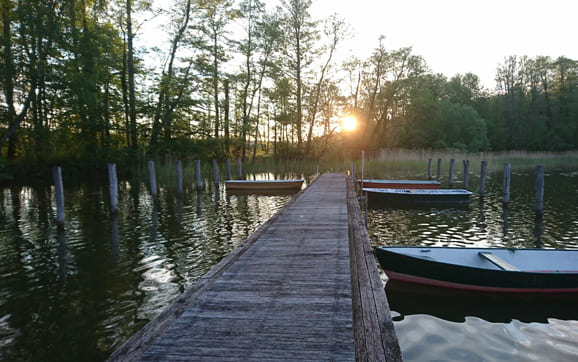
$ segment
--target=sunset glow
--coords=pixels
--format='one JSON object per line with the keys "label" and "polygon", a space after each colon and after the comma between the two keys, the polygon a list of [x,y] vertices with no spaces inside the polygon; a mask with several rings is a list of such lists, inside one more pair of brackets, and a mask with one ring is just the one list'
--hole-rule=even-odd
{"label": "sunset glow", "polygon": [[355,118],[351,116],[347,116],[349,117],[345,117],[342,121],[342,129],[346,131],[351,131],[355,129],[357,124],[357,122]]}

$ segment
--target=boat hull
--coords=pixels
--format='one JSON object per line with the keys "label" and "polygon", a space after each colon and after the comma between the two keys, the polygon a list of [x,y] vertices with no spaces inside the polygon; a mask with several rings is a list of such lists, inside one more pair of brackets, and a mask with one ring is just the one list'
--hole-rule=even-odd
{"label": "boat hull", "polygon": [[360,188],[380,188],[403,189],[440,189],[440,182],[434,181],[408,180],[380,180],[364,179],[362,184],[361,180],[357,180],[358,184]]}
{"label": "boat hull", "polygon": [[[524,270],[504,270],[479,256],[480,252],[498,253],[498,249],[460,248],[422,248],[400,247],[379,247],[375,249],[377,258],[381,266],[390,279],[401,282],[430,286],[443,289],[495,293],[527,293],[531,294],[552,293],[578,293],[578,270],[552,270],[538,265],[541,258],[551,258],[563,261],[567,269],[574,263],[574,268],[578,269],[578,250],[567,251],[557,250],[527,249],[514,249],[518,254],[513,259],[509,259],[514,265],[522,261],[524,257],[535,259],[532,264]],[[452,260],[440,261],[435,254],[442,249],[446,249],[443,253],[447,254],[456,249],[456,256]],[[456,264],[458,259],[471,260],[473,265]],[[508,249],[499,249],[503,257],[507,259]],[[416,254],[416,250],[423,251],[423,255]],[[412,255],[404,253],[408,249]]]}
{"label": "boat hull", "polygon": [[368,202],[368,206],[372,207],[395,206],[451,206],[456,205],[463,206],[467,206],[470,201],[472,193],[466,190],[458,189],[378,189],[364,188],[363,192],[367,194]]}
{"label": "boat hull", "polygon": [[304,180],[301,179],[297,180],[229,180],[225,182],[227,190],[251,190],[255,191],[272,190],[297,190],[301,188]]}
{"label": "boat hull", "polygon": [[445,289],[393,280],[389,280],[386,285],[387,298],[391,310],[399,313],[403,316],[425,314],[434,316],[445,320],[462,323],[469,317],[477,317],[493,323],[508,323],[514,320],[530,323],[548,323],[548,319],[553,318],[564,320],[578,320],[578,294],[560,294],[544,293],[540,294],[471,292],[451,289]]}

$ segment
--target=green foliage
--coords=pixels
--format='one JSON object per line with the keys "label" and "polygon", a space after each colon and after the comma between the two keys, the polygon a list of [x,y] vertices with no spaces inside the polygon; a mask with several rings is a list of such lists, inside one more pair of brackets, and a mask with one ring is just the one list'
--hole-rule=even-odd
{"label": "green foliage", "polygon": [[[77,171],[98,167],[107,162],[137,163],[145,157],[199,159],[234,157],[295,160],[302,159],[344,160],[353,154],[395,148],[445,150],[468,152],[513,150],[558,151],[578,149],[578,61],[566,58],[510,56],[497,68],[495,92],[483,89],[476,74],[456,75],[450,79],[430,72],[424,59],[407,47],[390,50],[382,37],[368,59],[352,59],[340,69],[329,63],[328,37],[309,14],[310,0],[287,0],[271,14],[261,1],[241,1],[237,7],[229,0],[194,1],[178,0],[171,7],[166,26],[167,48],[153,50],[164,61],[158,66],[146,47],[134,51],[135,110],[130,99],[127,9],[124,3],[107,0],[81,2],[64,0],[55,5],[49,1],[5,1],[2,8],[1,65],[0,129],[5,136],[0,143],[0,179],[17,170],[39,176],[38,166],[62,163]],[[138,20],[160,11],[149,1],[135,1],[132,8],[134,29],[139,29]],[[339,131],[339,118],[351,114],[358,116],[359,128],[349,134]],[[14,126],[21,126],[12,134],[7,131]],[[301,147],[306,134],[307,148]]]}

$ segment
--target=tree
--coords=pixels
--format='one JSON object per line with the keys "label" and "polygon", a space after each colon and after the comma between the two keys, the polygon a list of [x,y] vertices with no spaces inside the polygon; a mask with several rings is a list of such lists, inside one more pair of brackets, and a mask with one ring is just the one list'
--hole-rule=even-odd
{"label": "tree", "polygon": [[242,127],[241,131],[242,153],[241,151],[242,160],[246,160],[247,138],[247,133],[249,129],[249,120],[254,96],[254,92],[252,92],[253,97],[249,97],[249,89],[254,81],[254,70],[255,66],[253,58],[257,50],[257,43],[255,39],[257,35],[257,24],[264,11],[264,5],[261,1],[246,0],[241,3],[241,12],[246,23],[245,28],[246,37],[243,41],[239,42],[239,50],[244,56],[244,67],[241,75],[243,86],[241,97],[242,113]]}
{"label": "tree", "polygon": [[174,8],[181,10],[174,17],[170,23],[173,27],[171,44],[167,58],[166,65],[161,74],[158,89],[158,96],[156,109],[154,114],[150,145],[154,147],[157,145],[159,136],[162,128],[164,128],[165,142],[170,142],[172,133],[172,122],[175,110],[180,106],[183,95],[190,86],[189,80],[192,61],[185,62],[182,71],[182,78],[178,80],[176,65],[178,51],[185,41],[191,17],[192,5],[192,0],[186,0],[180,7],[178,2]]}
{"label": "tree", "polygon": [[[16,132],[25,118],[29,109],[37,87],[37,78],[33,67],[27,74],[21,69],[17,69],[15,62],[15,50],[13,46],[13,41],[12,30],[14,26],[13,21],[16,16],[18,11],[14,9],[14,3],[11,1],[3,0],[1,4],[2,36],[1,40],[2,44],[2,83],[4,94],[4,99],[6,106],[5,114],[7,130],[0,139],[0,146],[9,140],[7,155],[7,159],[15,159],[18,140]],[[19,112],[16,111],[17,94],[27,86],[29,91],[22,92],[19,101],[23,106]],[[25,79],[19,87],[16,83],[17,79]]]}
{"label": "tree", "polygon": [[295,130],[297,134],[297,146],[300,150],[302,143],[303,99],[305,73],[313,61],[310,53],[317,38],[316,26],[317,22],[312,20],[309,11],[311,4],[311,0],[282,0],[282,4],[286,13],[283,23],[285,38],[284,56],[286,57],[287,61],[286,65],[287,71],[295,85],[296,114],[295,117]]}
{"label": "tree", "polygon": [[517,131],[517,120],[519,120],[520,98],[521,89],[520,84],[520,71],[518,59],[514,56],[511,56],[506,58],[504,64],[498,67],[497,71],[496,80],[498,84],[498,89],[503,92],[504,104],[503,118],[505,123],[506,135],[506,144],[508,149],[514,149],[519,147],[516,137],[519,133]]}
{"label": "tree", "polygon": [[307,136],[307,141],[305,154],[309,155],[311,151],[312,136],[321,95],[322,86],[325,81],[326,74],[330,67],[333,57],[338,45],[343,39],[345,37],[346,29],[346,25],[343,20],[334,15],[327,20],[324,29],[324,33],[328,40],[328,43],[324,50],[327,52],[327,58],[325,62],[322,66],[318,80],[313,91],[310,107],[308,114],[309,120],[309,128]]}
{"label": "tree", "polygon": [[227,26],[231,21],[239,16],[239,11],[232,8],[232,3],[228,0],[203,0],[199,2],[200,6],[199,23],[196,27],[202,35],[202,40],[199,45],[204,54],[199,55],[197,62],[197,68],[206,79],[207,85],[204,89],[209,93],[214,109],[214,121],[213,126],[215,139],[219,139],[220,125],[220,82],[222,74],[220,67],[224,63],[231,57],[227,55],[225,47],[229,41]]}

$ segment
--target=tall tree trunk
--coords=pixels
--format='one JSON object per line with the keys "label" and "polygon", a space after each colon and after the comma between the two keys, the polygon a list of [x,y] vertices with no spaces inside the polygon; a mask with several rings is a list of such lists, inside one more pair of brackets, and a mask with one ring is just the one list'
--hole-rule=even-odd
{"label": "tall tree trunk", "polygon": [[296,94],[297,117],[296,122],[296,127],[298,142],[298,147],[300,150],[302,143],[302,136],[301,132],[302,124],[302,90],[301,67],[302,67],[301,60],[301,53],[300,40],[298,37],[297,42],[297,53],[296,58],[297,56],[296,81],[297,85]]}
{"label": "tall tree trunk", "polygon": [[127,0],[126,3],[127,27],[127,46],[128,50],[127,57],[128,86],[129,106],[130,139],[130,148],[135,150],[138,148],[137,137],[136,108],[135,83],[134,54],[132,24],[132,0]]}
{"label": "tall tree trunk", "polygon": [[225,98],[224,105],[224,135],[225,141],[224,139],[225,152],[228,156],[230,152],[230,117],[229,112],[230,112],[229,108],[230,104],[229,93],[230,89],[229,88],[229,81],[227,78],[224,83]]}
{"label": "tall tree trunk", "polygon": [[13,10],[11,1],[2,1],[2,25],[3,23],[2,35],[3,45],[2,43],[3,52],[2,56],[3,64],[2,71],[4,90],[4,95],[7,108],[6,119],[9,130],[14,128],[10,135],[3,137],[4,141],[9,138],[7,157],[9,159],[14,159],[16,155],[16,148],[17,140],[16,136],[12,137],[15,130],[20,126],[16,124],[16,112],[14,104],[14,84],[15,70],[12,47],[11,21]]}
{"label": "tall tree trunk", "polygon": [[123,40],[124,41],[123,48],[123,55],[122,53],[123,61],[122,66],[120,74],[123,108],[123,112],[125,127],[126,143],[127,147],[131,148],[131,133],[130,114],[130,110],[128,96],[128,89],[127,70],[128,66],[127,41],[126,33]]}
{"label": "tall tree trunk", "polygon": [[179,46],[189,24],[191,8],[191,0],[188,0],[185,7],[183,16],[180,22],[180,25],[171,43],[171,48],[166,70],[163,70],[161,77],[159,88],[159,92],[155,114],[153,118],[153,125],[151,135],[150,145],[155,146],[158,142],[159,136],[164,124],[165,134],[165,139],[170,142],[172,125],[171,118],[172,108],[170,104],[169,94],[172,94],[171,90],[173,86],[174,72],[174,64]]}
{"label": "tall tree trunk", "polygon": [[215,110],[215,114],[214,135],[215,139],[219,138],[220,121],[219,116],[219,88],[218,84],[219,80],[218,63],[218,39],[217,34],[215,31],[213,41],[213,52],[214,56],[213,61],[214,62],[213,67],[213,93]]}

